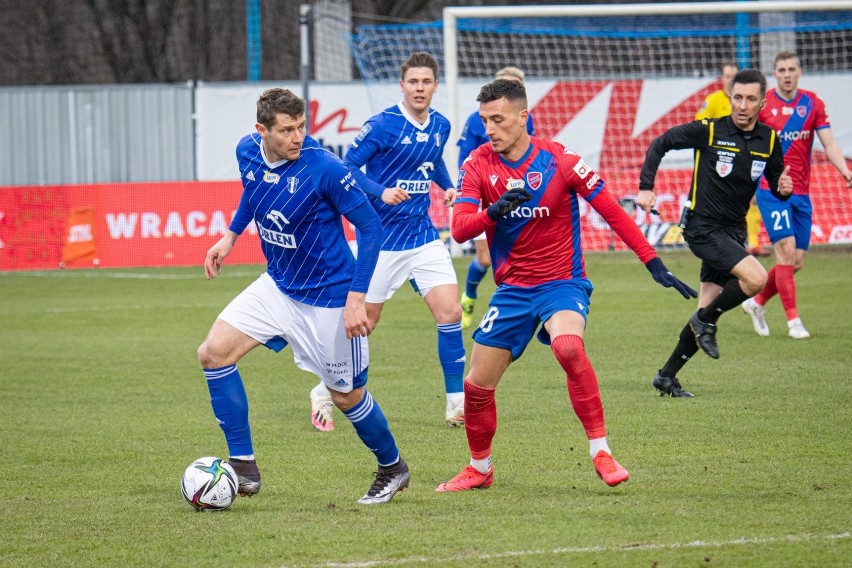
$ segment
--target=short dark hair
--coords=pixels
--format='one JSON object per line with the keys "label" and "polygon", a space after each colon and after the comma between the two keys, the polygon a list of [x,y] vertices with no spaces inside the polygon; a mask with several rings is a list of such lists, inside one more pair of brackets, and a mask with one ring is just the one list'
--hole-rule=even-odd
{"label": "short dark hair", "polygon": [[765,95],[767,87],[767,81],[763,73],[756,69],[746,69],[738,71],[734,78],[732,83],[732,87],[736,84],[749,84],[758,83],[760,87],[761,96]]}
{"label": "short dark hair", "polygon": [[434,57],[430,54],[425,52],[416,52],[411,54],[407,60],[400,67],[401,72],[400,79],[404,80],[407,71],[412,68],[426,67],[432,70],[436,81],[438,77],[438,64]]}
{"label": "short dark hair", "polygon": [[484,103],[490,102],[505,98],[510,102],[522,102],[524,108],[526,108],[527,102],[526,90],[523,84],[516,81],[505,79],[496,79],[482,87],[477,97],[477,102]]}
{"label": "short dark hair", "polygon": [[257,122],[269,128],[274,125],[278,114],[285,114],[295,119],[305,114],[305,104],[303,100],[287,89],[276,88],[272,88],[263,92],[257,102]]}

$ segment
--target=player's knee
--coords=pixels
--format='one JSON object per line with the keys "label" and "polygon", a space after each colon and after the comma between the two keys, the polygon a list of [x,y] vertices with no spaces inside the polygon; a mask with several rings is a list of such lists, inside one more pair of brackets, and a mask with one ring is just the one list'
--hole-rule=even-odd
{"label": "player's knee", "polygon": [[197,354],[200,365],[204,369],[213,369],[222,367],[236,363],[221,354],[221,350],[215,348],[210,338],[208,338],[198,347]]}
{"label": "player's knee", "polygon": [[740,285],[744,293],[750,296],[753,296],[759,293],[765,286],[768,280],[768,273],[761,266],[761,269],[753,271],[747,278],[740,280]]}
{"label": "player's knee", "polygon": [[213,359],[212,354],[207,341],[206,340],[198,347],[197,352],[198,359],[201,367],[205,369],[216,368],[212,363]]}
{"label": "player's knee", "polygon": [[551,339],[551,348],[555,356],[563,367],[567,364],[575,362],[586,358],[584,343],[581,337],[574,335],[561,335]]}
{"label": "player's knee", "polygon": [[461,320],[462,312],[461,307],[459,302],[454,301],[443,305],[434,311],[433,315],[437,324],[443,324],[460,322]]}

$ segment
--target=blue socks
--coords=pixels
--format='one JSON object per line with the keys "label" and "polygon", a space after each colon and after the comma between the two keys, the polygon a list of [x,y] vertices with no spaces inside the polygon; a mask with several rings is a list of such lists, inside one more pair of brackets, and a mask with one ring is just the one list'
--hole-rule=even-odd
{"label": "blue socks", "polygon": [[472,299],[477,299],[477,288],[480,283],[486,274],[488,269],[481,266],[478,262],[476,258],[473,258],[469,265],[466,283],[466,289],[465,294]]}
{"label": "blue socks", "polygon": [[385,467],[395,464],[400,458],[399,452],[389,428],[386,418],[378,404],[374,400],[369,392],[365,389],[364,399],[344,413],[353,425],[357,434],[362,441],[375,455],[379,466]]}
{"label": "blue socks", "polygon": [[242,380],[235,364],[225,367],[210,369],[203,369],[210,395],[214,414],[225,435],[230,456],[246,456],[254,454],[248,418],[248,401]]}
{"label": "blue socks", "polygon": [[463,392],[463,381],[465,362],[465,353],[462,333],[461,322],[446,324],[437,324],[437,347],[439,360],[443,370],[446,393],[456,393]]}

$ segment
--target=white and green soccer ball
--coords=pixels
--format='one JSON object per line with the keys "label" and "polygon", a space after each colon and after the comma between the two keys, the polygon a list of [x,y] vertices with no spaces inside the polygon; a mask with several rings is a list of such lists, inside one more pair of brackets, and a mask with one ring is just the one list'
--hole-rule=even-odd
{"label": "white and green soccer ball", "polygon": [[196,460],[187,467],[181,480],[181,491],[183,496],[190,505],[197,510],[224,510],[232,504],[237,494],[238,483],[237,476],[231,465],[221,458],[213,457],[203,457]]}

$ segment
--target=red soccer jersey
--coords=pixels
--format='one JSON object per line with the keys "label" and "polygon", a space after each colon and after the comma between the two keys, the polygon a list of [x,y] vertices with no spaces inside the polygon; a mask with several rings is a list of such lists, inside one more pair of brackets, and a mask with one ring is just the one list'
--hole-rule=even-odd
{"label": "red soccer jersey", "polygon": [[[785,166],[790,165],[789,173],[793,181],[793,195],[808,195],[809,189],[812,148],[816,131],[825,128],[830,128],[829,119],[823,101],[813,92],[800,89],[793,100],[787,101],[780,96],[775,88],[766,94],[766,104],[757,119],[775,129],[782,146]],[[760,188],[769,190],[765,177],[761,182]]]}
{"label": "red soccer jersey", "polygon": [[[609,192],[604,189],[604,181],[579,156],[556,142],[533,137],[528,151],[516,162],[508,162],[486,144],[473,151],[462,166],[460,177],[461,194],[453,209],[452,236],[461,243],[485,231],[491,254],[495,283],[528,287],[552,281],[586,278],[580,239],[580,216],[577,195],[581,196],[596,209],[644,263],[655,257],[655,252],[630,216],[626,214]],[[495,222],[488,217],[486,209],[511,187],[524,187],[532,193],[533,198]]]}

